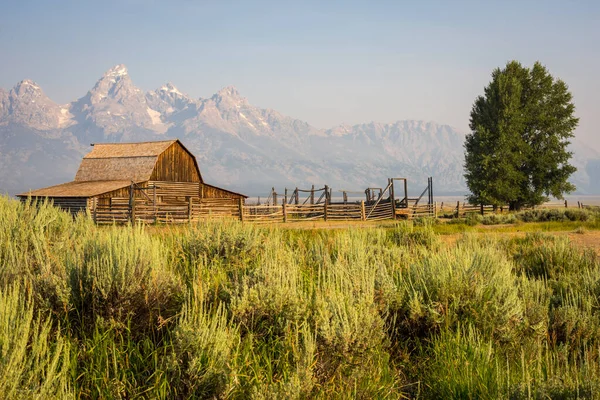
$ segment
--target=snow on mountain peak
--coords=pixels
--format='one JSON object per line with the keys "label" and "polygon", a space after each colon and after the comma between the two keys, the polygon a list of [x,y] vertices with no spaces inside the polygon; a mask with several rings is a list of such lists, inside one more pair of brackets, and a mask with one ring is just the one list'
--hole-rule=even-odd
{"label": "snow on mountain peak", "polygon": [[123,64],[119,64],[109,69],[104,75],[104,76],[109,77],[119,77],[123,76],[128,75],[128,71],[126,66]]}
{"label": "snow on mountain peak", "polygon": [[159,91],[171,93],[183,96],[183,94],[171,83],[169,82],[165,84],[159,89]]}

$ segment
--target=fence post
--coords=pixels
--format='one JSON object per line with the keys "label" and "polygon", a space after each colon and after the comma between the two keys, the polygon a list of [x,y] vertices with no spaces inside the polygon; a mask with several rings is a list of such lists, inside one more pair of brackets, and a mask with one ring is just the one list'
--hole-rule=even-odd
{"label": "fence post", "polygon": [[285,201],[282,205],[283,218],[283,222],[287,222],[287,210],[286,203]]}
{"label": "fence post", "polygon": [[437,201],[435,201],[434,204],[434,218],[438,219],[437,218],[438,216],[437,209]]}
{"label": "fence post", "polygon": [[460,201],[457,201],[456,212],[456,216],[457,218],[460,217]]}
{"label": "fence post", "polygon": [[361,220],[364,221],[366,220],[366,213],[365,206],[365,202],[363,199],[361,202]]}
{"label": "fence post", "polygon": [[310,200],[310,204],[314,204],[314,183],[311,188]]}
{"label": "fence post", "polygon": [[389,196],[391,200],[392,210],[392,219],[396,219],[396,211],[395,196],[393,180],[394,179],[390,178],[388,180],[390,187]]}
{"label": "fence post", "polygon": [[325,201],[324,204],[324,221],[327,221],[328,205],[327,201]]}
{"label": "fence post", "polygon": [[244,205],[244,201],[242,197],[241,198],[240,196],[238,205],[239,209],[240,221],[244,222],[244,208],[243,210]]}
{"label": "fence post", "polygon": [[579,201],[577,203],[578,205],[579,210],[581,207],[581,205]]}
{"label": "fence post", "polygon": [[95,197],[92,199],[93,213],[93,219],[94,223],[97,223],[97,197]]}
{"label": "fence post", "polygon": [[158,223],[157,222],[157,203],[156,184],[154,184],[153,187],[153,208],[154,220],[154,224]]}
{"label": "fence post", "polygon": [[564,205],[565,203],[565,208],[568,208],[568,203],[566,199],[565,198]]}
{"label": "fence post", "polygon": [[484,214],[484,206],[482,202],[480,205],[480,210],[482,217]]}
{"label": "fence post", "polygon": [[136,207],[135,202],[135,198],[133,198],[131,205],[131,223],[134,224],[135,224],[135,217],[136,219],[135,210]]}

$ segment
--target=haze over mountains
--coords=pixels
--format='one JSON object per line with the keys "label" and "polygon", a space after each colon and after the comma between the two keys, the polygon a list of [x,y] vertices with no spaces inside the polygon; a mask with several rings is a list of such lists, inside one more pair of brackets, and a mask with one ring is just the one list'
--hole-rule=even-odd
{"label": "haze over mountains", "polygon": [[[326,130],[318,129],[305,122],[281,114],[276,111],[253,106],[232,87],[224,88],[209,98],[195,100],[170,83],[146,93],[134,85],[125,65],[118,65],[107,71],[87,94],[72,103],[60,105],[48,98],[37,84],[30,80],[21,81],[8,92],[0,88],[0,192],[15,193],[72,180],[83,155],[90,150],[90,143],[159,140],[178,138],[196,155],[205,181],[252,195],[264,194],[271,188],[321,186],[326,183],[333,188],[362,191],[365,187],[385,185],[388,177],[408,177],[410,187],[415,191],[423,190],[428,176],[433,176],[436,193],[465,193],[466,189],[463,177],[463,134],[446,125],[419,121],[401,121],[386,124],[373,122],[351,126],[342,125]],[[572,179],[581,194],[600,193],[600,155],[575,139],[572,145],[574,154],[573,164],[579,169]]]}

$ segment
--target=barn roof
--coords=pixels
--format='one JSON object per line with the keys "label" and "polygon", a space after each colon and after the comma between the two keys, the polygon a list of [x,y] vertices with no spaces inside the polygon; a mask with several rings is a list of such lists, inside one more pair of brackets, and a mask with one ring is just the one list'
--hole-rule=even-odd
{"label": "barn roof", "polygon": [[145,181],[149,180],[156,164],[158,157],[172,145],[177,142],[192,156],[199,172],[198,166],[194,156],[177,140],[131,143],[103,143],[95,144],[91,152],[84,157],[75,177],[75,181],[103,181],[129,179],[136,181]]}
{"label": "barn roof", "polygon": [[19,194],[18,197],[92,197],[126,187],[130,185],[132,181],[122,180],[114,180],[112,181],[97,181],[79,182],[75,181],[35,190],[25,193]]}
{"label": "barn roof", "polygon": [[92,151],[85,156],[84,159],[100,159],[130,157],[156,157],[166,150],[171,145],[178,140],[168,140],[166,141],[143,142],[131,143],[100,143],[94,144]]}

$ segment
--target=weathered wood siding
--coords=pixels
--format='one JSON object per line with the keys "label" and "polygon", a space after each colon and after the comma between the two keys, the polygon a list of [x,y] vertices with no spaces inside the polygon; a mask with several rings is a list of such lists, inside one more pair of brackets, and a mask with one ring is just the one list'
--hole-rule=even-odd
{"label": "weathered wood siding", "polygon": [[[87,202],[88,199],[84,197],[55,197],[51,198],[45,197],[31,197],[32,201],[41,203],[45,201],[49,201],[53,203],[53,205],[60,208],[73,214],[77,214],[79,212],[86,212]],[[20,201],[24,202],[28,201],[28,198],[22,197]]]}
{"label": "weathered wood siding", "polygon": [[193,156],[189,153],[177,142],[175,142],[159,155],[150,179],[152,181],[190,182],[202,182],[200,174],[197,165]]}
{"label": "weathered wood siding", "polygon": [[154,192],[153,186],[156,186],[156,192],[157,202],[162,203],[185,201],[189,198],[199,198],[199,188],[201,184],[198,182],[179,182],[157,181],[150,181],[149,184],[150,189],[147,191],[148,197],[153,198]]}
{"label": "weathered wood siding", "polygon": [[[156,186],[156,194],[163,202],[171,199],[178,200],[182,200],[188,197],[192,197],[204,199],[229,199],[237,201],[239,198],[243,198],[243,196],[239,194],[206,184],[197,182],[180,182],[158,181],[150,181],[148,183],[149,187]],[[151,198],[153,195],[153,190],[151,189],[146,192]]]}
{"label": "weathered wood siding", "polygon": [[229,199],[236,200],[240,198],[245,199],[242,195],[225,190],[211,185],[205,184],[200,184],[200,198],[218,198],[222,199],[225,198]]}
{"label": "weathered wood siding", "polygon": [[[125,198],[129,199],[130,193],[130,186],[109,192],[96,196],[96,204],[101,205],[110,205],[113,198]],[[147,190],[143,192],[139,190],[134,190],[134,198],[145,198],[144,193],[148,194]],[[147,181],[142,183],[138,183],[136,187],[143,188],[148,186]],[[92,203],[88,203],[88,207],[93,210]]]}

